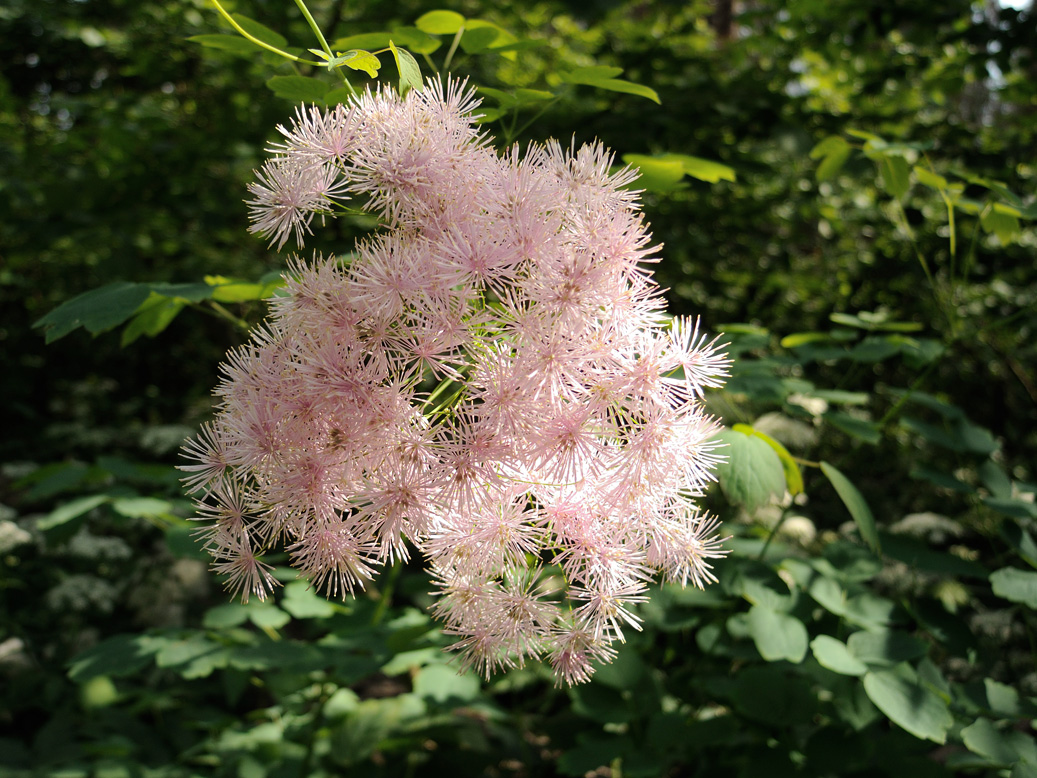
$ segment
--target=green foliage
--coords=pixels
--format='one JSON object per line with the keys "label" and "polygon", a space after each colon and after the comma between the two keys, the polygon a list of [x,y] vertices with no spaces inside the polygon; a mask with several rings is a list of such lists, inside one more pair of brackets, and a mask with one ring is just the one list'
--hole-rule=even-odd
{"label": "green foliage", "polygon": [[[209,5],[182,3],[43,4],[17,0],[0,14],[0,125],[3,222],[0,226],[0,374],[9,408],[0,473],[0,716],[0,769],[11,775],[563,775],[1037,776],[1037,687],[1033,676],[1037,566],[1034,240],[1033,20],[1007,9],[989,25],[972,4],[797,3],[744,10],[728,39],[703,23],[715,5],[702,3],[529,5],[311,4],[332,43],[310,63],[287,60],[218,23]],[[672,309],[723,327],[734,361],[730,383],[708,400],[726,426],[719,488],[707,496],[731,550],[705,591],[661,583],[640,611],[644,626],[588,686],[556,690],[538,664],[516,669],[488,683],[458,671],[428,615],[430,583],[414,564],[356,601],[329,602],[290,577],[273,600],[232,605],[213,585],[178,486],[172,451],[207,412],[214,366],[274,295],[284,263],[244,236],[243,184],[291,107],[270,95],[334,104],[378,74],[409,89],[444,68],[470,77],[487,102],[479,109],[505,142],[598,137],[639,170]],[[233,20],[255,39],[300,59],[313,32],[292,4],[242,3]],[[372,227],[343,220],[336,251]],[[397,71],[374,66],[390,53]]]}

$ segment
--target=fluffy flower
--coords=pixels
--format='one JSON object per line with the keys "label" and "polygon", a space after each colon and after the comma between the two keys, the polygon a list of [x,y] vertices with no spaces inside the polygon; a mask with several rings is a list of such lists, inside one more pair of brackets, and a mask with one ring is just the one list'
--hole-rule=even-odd
{"label": "fluffy flower", "polygon": [[461,85],[432,83],[403,97],[386,88],[329,111],[301,109],[251,187],[253,229],[280,246],[292,235],[301,245],[315,215],[330,217],[344,198],[382,218],[387,229],[357,246],[351,259],[292,260],[284,294],[272,302],[270,319],[224,364],[217,416],[185,450],[186,487],[197,496],[207,546],[235,594],[264,597],[276,583],[262,557],[270,548],[285,548],[299,573],[332,597],[355,593],[385,563],[422,553],[439,591],[435,610],[468,665],[487,675],[540,657],[551,665],[559,683],[583,683],[639,620],[636,611],[654,577],[702,586],[712,580],[709,560],[722,556],[713,521],[694,504],[711,476],[716,422],[702,410],[703,390],[721,385],[729,361],[693,319],[667,319],[659,289],[643,264],[654,254],[628,170],[613,173],[611,153],[598,144],[565,150],[559,143],[496,155],[471,117],[478,101]]}

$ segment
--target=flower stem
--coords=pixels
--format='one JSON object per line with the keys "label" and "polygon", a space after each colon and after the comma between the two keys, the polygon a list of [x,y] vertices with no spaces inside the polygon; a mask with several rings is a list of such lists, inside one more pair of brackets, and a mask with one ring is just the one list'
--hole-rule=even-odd
{"label": "flower stem", "polygon": [[312,65],[320,66],[324,63],[303,59],[264,42],[253,36],[243,29],[220,4],[218,0],[212,0],[213,4],[224,19],[240,34],[248,40],[256,45],[275,53],[292,61]]}

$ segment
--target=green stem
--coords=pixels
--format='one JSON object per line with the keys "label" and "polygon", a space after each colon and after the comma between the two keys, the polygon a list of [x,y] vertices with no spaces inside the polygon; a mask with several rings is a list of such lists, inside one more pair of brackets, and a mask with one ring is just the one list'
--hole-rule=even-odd
{"label": "green stem", "polygon": [[292,61],[310,65],[323,66],[324,63],[303,59],[264,42],[253,36],[243,29],[220,4],[218,0],[211,0],[213,4],[224,19],[241,35],[254,44],[279,55]]}
{"label": "green stem", "polygon": [[449,69],[453,57],[458,47],[465,30],[463,23],[455,35],[450,48],[444,61],[443,70],[446,71]]}
{"label": "green stem", "polygon": [[771,543],[776,536],[789,514],[789,510],[785,510],[769,534],[760,552],[757,557],[757,561],[762,561]]}
{"label": "green stem", "polygon": [[304,0],[295,0],[296,4],[303,14],[312,30],[320,42],[322,48],[330,59],[334,57],[330,47],[325,38],[319,26],[305,4]]}

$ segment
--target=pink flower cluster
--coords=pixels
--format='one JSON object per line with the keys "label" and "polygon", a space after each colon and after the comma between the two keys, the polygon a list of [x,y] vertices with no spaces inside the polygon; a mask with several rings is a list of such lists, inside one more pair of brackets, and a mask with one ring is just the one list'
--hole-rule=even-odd
{"label": "pink flower cluster", "polygon": [[654,577],[701,586],[713,579],[708,560],[721,555],[713,524],[694,503],[710,478],[716,422],[703,412],[702,389],[721,385],[728,361],[690,319],[667,319],[659,289],[642,263],[653,254],[628,171],[610,172],[611,156],[599,144],[568,151],[556,143],[495,154],[470,115],[478,102],[460,86],[431,83],[402,97],[387,88],[331,110],[301,109],[251,188],[253,228],[281,246],[292,234],[301,245],[314,216],[333,216],[347,201],[381,217],[386,228],[345,256],[292,261],[284,294],[273,299],[270,319],[224,364],[218,415],[187,448],[186,483],[197,494],[208,548],[236,594],[264,597],[276,583],[261,553],[284,547],[298,572],[329,595],[353,594],[384,564],[407,558],[412,548],[424,555],[438,590],[434,613],[457,638],[464,664],[486,675],[536,657],[549,662],[559,683],[584,682],[599,662],[610,660]]}

